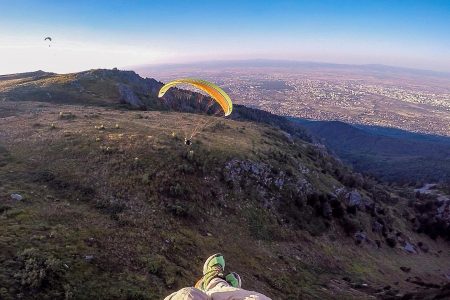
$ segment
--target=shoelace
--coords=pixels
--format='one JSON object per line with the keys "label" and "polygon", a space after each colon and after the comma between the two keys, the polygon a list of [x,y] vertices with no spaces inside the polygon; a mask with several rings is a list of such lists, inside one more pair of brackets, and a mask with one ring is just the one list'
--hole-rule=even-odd
{"label": "shoelace", "polygon": [[[204,274],[198,281],[198,283],[204,284],[203,283],[203,279],[207,276],[214,272],[217,272],[217,274],[220,274],[222,270],[223,271],[221,267],[212,267],[212,270],[209,271]],[[222,274],[221,279],[223,276]]]}

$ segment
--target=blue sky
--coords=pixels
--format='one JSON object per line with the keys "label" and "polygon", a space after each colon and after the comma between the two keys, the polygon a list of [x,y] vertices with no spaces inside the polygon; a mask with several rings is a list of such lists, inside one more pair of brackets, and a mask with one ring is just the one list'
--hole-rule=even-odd
{"label": "blue sky", "polygon": [[[446,71],[450,71],[450,1],[413,1],[395,0],[323,1],[319,0],[301,1],[202,0],[142,1],[135,0],[121,1],[112,0],[80,1],[8,1],[0,0],[0,73],[25,71],[38,68],[56,72],[74,71],[98,67],[129,66],[138,64],[233,59],[264,58],[363,64],[376,63]],[[52,36],[54,40],[50,47],[42,41],[45,36]]]}

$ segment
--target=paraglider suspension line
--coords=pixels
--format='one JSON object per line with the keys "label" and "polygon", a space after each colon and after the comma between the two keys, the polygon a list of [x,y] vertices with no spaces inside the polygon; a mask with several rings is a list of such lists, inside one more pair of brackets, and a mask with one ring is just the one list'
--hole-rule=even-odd
{"label": "paraglider suspension line", "polygon": [[[218,116],[220,113],[220,111],[216,111],[213,115],[210,116],[211,119],[208,119],[204,122],[203,123],[200,119],[193,131],[189,139],[190,140],[199,132],[216,121],[214,117]],[[206,111],[207,113],[214,103],[213,99],[210,99],[206,108]]]}

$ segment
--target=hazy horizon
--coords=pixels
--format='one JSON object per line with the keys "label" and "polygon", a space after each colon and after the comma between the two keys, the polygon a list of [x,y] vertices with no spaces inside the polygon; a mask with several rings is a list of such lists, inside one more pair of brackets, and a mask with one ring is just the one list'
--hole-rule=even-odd
{"label": "hazy horizon", "polygon": [[[447,32],[450,27],[450,3],[439,1],[337,1],[197,1],[189,3],[173,0],[168,7],[165,1],[84,1],[70,2],[24,0],[13,2],[0,0],[0,75],[41,69],[60,73],[81,71],[85,69],[122,67],[151,64],[192,63],[200,61],[266,59],[363,65],[376,64],[437,71],[450,72],[450,37]],[[53,37],[53,42],[43,41],[46,36]]]}
{"label": "hazy horizon", "polygon": [[[123,66],[122,70],[136,70],[150,68],[155,67],[153,68],[190,67],[198,67],[200,68],[205,66],[212,67],[219,67],[216,71],[221,71],[220,67],[235,67],[241,65],[249,65],[257,67],[264,67],[266,63],[268,66],[284,68],[284,67],[307,66],[316,66],[326,67],[326,66],[342,68],[348,67],[365,68],[381,68],[405,71],[411,71],[428,72],[438,75],[450,76],[450,71],[441,71],[437,70],[404,66],[373,63],[363,63],[359,64],[355,63],[340,63],[329,61],[298,60],[294,59],[280,59],[258,58],[251,58],[247,59],[236,59],[198,60],[183,62],[174,62],[141,64],[137,65]],[[286,65],[289,63],[292,63],[296,65]]]}
{"label": "hazy horizon", "polygon": [[[287,63],[293,63],[298,64],[299,67],[310,65],[316,65],[319,67],[328,67],[344,68],[349,67],[374,69],[373,70],[380,68],[385,71],[390,70],[417,72],[425,72],[434,75],[450,77],[450,72],[428,69],[424,69],[409,67],[392,65],[378,64],[350,64],[320,61],[289,60],[281,59],[253,58],[249,59],[211,60],[198,60],[182,62],[163,62],[121,66],[112,66],[88,68],[78,70],[57,72],[46,69],[33,69],[16,72],[6,73],[0,73],[0,76],[13,74],[34,72],[41,71],[58,74],[75,73],[98,69],[111,69],[116,68],[125,71],[134,71],[140,74],[140,71],[154,68],[158,69],[162,68],[166,69],[184,67],[190,68],[195,67],[201,68],[206,66],[211,67],[217,67],[217,71],[224,70],[220,68],[238,67],[241,64],[259,68],[259,67],[264,68],[266,63],[270,65],[269,67],[285,68]],[[280,65],[272,65],[278,63]]]}

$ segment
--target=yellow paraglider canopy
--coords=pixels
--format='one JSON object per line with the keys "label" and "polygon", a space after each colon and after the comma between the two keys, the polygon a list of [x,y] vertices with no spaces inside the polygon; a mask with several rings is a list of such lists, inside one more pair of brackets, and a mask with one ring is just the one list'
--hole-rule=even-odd
{"label": "yellow paraglider canopy", "polygon": [[166,84],[161,88],[159,92],[158,97],[163,97],[166,92],[172,87],[176,85],[183,84],[188,84],[193,86],[205,92],[213,98],[220,106],[224,112],[226,116],[230,115],[232,111],[232,102],[230,98],[221,88],[214,84],[210,82],[204,80],[188,78],[178,79],[170,82]]}

